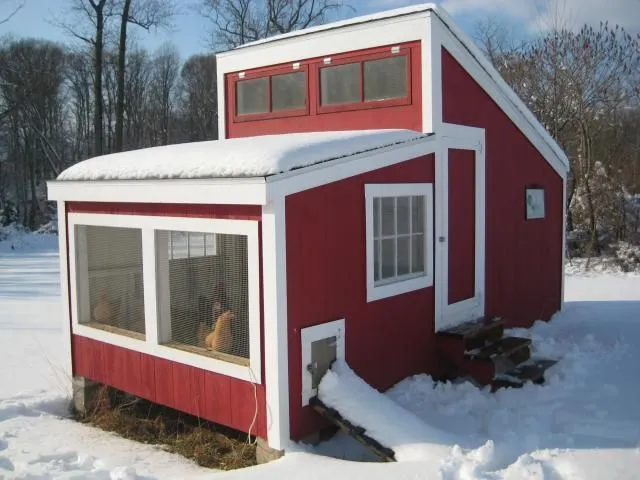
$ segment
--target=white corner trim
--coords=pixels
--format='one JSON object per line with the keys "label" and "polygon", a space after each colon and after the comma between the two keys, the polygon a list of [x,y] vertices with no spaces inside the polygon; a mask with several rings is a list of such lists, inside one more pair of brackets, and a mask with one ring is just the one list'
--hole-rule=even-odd
{"label": "white corner trim", "polygon": [[[366,232],[365,236],[366,248],[366,273],[367,303],[377,300],[414,291],[432,286],[434,281],[434,264],[433,245],[434,217],[433,184],[429,183],[409,184],[365,184],[365,198]],[[425,228],[424,237],[424,249],[426,268],[424,275],[407,279],[400,279],[390,284],[376,285],[374,278],[373,224],[373,198],[380,197],[412,196],[413,195],[425,196],[424,223]]]}
{"label": "white corner trim", "polygon": [[[60,276],[61,306],[62,310],[61,314],[62,330],[64,338],[64,347],[65,357],[62,365],[64,376],[63,378],[71,380],[73,372],[72,361],[72,335],[70,311],[69,284],[69,276],[67,258],[68,258],[67,241],[67,222],[65,201],[57,201],[57,208],[58,234]],[[67,385],[71,388],[71,382]]]}
{"label": "white corner trim", "polygon": [[432,20],[432,29],[438,31],[433,38],[441,41],[440,45],[446,49],[464,68],[480,86],[498,105],[511,120],[538,150],[557,173],[562,176],[569,168],[568,158],[553,138],[540,123],[479,50],[455,24],[443,9],[437,8],[436,12],[439,22]]}
{"label": "white corner trim", "polygon": [[259,205],[265,204],[266,190],[264,177],[241,179],[213,179],[207,180],[191,179],[142,180],[80,181],[47,181],[48,200],[99,202],[139,203],[216,204]]}
{"label": "white corner trim", "polygon": [[282,197],[364,173],[435,153],[438,141],[436,135],[430,135],[419,139],[350,156],[321,163],[301,169],[288,172],[267,179],[267,195],[270,200]]}
{"label": "white corner trim", "polygon": [[311,398],[317,394],[316,390],[312,388],[312,375],[306,368],[311,362],[312,349],[311,344],[316,341],[335,336],[337,341],[336,348],[336,359],[345,360],[345,340],[346,336],[345,323],[345,319],[341,319],[308,327],[301,329],[301,350],[302,394],[302,407],[307,406]]}
{"label": "white corner trim", "polygon": [[[128,215],[73,213],[68,215],[69,235],[69,266],[71,283],[72,331],[79,335],[121,347],[258,384],[262,383],[261,374],[260,327],[259,229],[257,221]],[[157,265],[155,233],[164,230],[172,230],[242,235],[247,236],[248,267],[249,333],[250,350],[249,367],[235,364],[206,356],[184,351],[158,344],[158,290],[156,271]],[[83,250],[81,239],[76,238],[76,226],[101,226],[140,229],[142,234],[143,264],[146,337],[146,341],[139,340],[88,326],[79,323],[80,310],[82,302],[79,302],[78,287],[86,288],[87,279],[77,279],[84,269],[77,266],[86,255]],[[80,249],[80,254],[76,256],[77,249]]]}
{"label": "white corner trim", "polygon": [[423,57],[423,75],[429,78],[429,83],[428,90],[425,88],[423,95],[423,103],[429,103],[428,112],[423,111],[423,115],[428,115],[428,117],[423,117],[423,131],[429,131],[439,133],[440,135],[443,115],[443,105],[442,66],[441,43],[440,34],[441,28],[437,21],[434,21],[435,16],[431,15],[429,21],[429,36],[426,44],[424,48],[428,55]]}
{"label": "white corner trim", "polygon": [[264,323],[264,353],[267,421],[267,440],[270,447],[279,450],[285,449],[290,441],[288,329],[287,312],[286,234],[285,211],[285,198],[279,198],[263,208],[262,218],[263,301]]}

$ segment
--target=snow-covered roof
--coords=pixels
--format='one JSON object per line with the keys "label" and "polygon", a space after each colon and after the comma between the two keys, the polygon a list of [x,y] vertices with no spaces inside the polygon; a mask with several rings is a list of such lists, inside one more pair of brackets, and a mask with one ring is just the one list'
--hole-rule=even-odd
{"label": "snow-covered roof", "polygon": [[83,161],[63,171],[56,179],[62,181],[115,180],[168,179],[193,179],[231,177],[265,177],[324,162],[426,137],[428,134],[407,130],[364,130],[357,131],[319,132],[270,135],[179,144],[148,148],[100,156]]}
{"label": "snow-covered roof", "polygon": [[425,11],[436,10],[437,6],[432,3],[425,3],[370,14],[361,16],[354,17],[349,19],[338,21],[294,31],[246,43],[236,48],[236,50],[245,48],[265,43],[268,43],[293,37],[310,34],[322,31],[328,30],[389,18],[407,15]]}

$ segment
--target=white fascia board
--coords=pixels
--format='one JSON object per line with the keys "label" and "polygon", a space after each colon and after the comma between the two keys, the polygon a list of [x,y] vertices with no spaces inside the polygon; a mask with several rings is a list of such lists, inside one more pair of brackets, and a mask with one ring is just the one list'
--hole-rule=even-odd
{"label": "white fascia board", "polygon": [[438,147],[437,135],[431,135],[420,139],[367,152],[321,163],[301,169],[292,171],[275,176],[267,177],[267,198],[268,202],[302,191],[396,164],[436,152]]}
{"label": "white fascia board", "polygon": [[440,40],[441,44],[464,68],[490,97],[494,100],[510,119],[527,137],[559,175],[563,176],[569,169],[569,161],[566,155],[553,138],[540,123],[518,96],[509,86],[481,52],[455,24],[446,12],[442,9],[434,9],[435,16],[441,21],[432,21],[431,26],[433,40]]}
{"label": "white fascia board", "polygon": [[216,204],[251,205],[264,205],[266,201],[266,191],[265,180],[262,176],[257,178],[235,179],[182,179],[146,180],[72,181],[51,181],[47,182],[49,200],[68,201],[139,203]]}
{"label": "white fascia board", "polygon": [[216,56],[219,83],[229,73],[292,62],[329,55],[334,55],[359,50],[413,41],[428,41],[428,28],[426,19],[430,17],[430,10],[418,13],[351,25],[337,29],[329,29],[301,36],[295,36],[277,41],[264,43],[222,53]]}

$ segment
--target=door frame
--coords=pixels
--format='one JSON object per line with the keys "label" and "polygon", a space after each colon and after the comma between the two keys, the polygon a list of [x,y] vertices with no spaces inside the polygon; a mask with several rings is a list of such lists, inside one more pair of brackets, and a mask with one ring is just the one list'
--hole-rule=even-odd
{"label": "door frame", "polygon": [[[485,156],[485,129],[448,124],[444,124],[439,148],[436,153],[435,212],[435,303],[435,331],[443,330],[484,315],[485,307]],[[448,303],[448,193],[449,149],[473,150],[475,152],[476,170],[475,232],[475,297],[450,305]]]}

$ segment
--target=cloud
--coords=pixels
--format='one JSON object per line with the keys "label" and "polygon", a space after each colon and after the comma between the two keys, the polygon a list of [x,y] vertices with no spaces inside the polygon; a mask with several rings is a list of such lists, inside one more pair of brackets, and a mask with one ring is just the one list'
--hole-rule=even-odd
{"label": "cloud", "polygon": [[441,0],[440,5],[453,15],[471,15],[481,17],[497,14],[510,17],[514,20],[523,22],[532,31],[546,30],[555,26],[563,26],[567,28],[577,30],[585,24],[597,25],[602,21],[607,21],[611,24],[618,24],[633,32],[640,32],[640,0]]}

